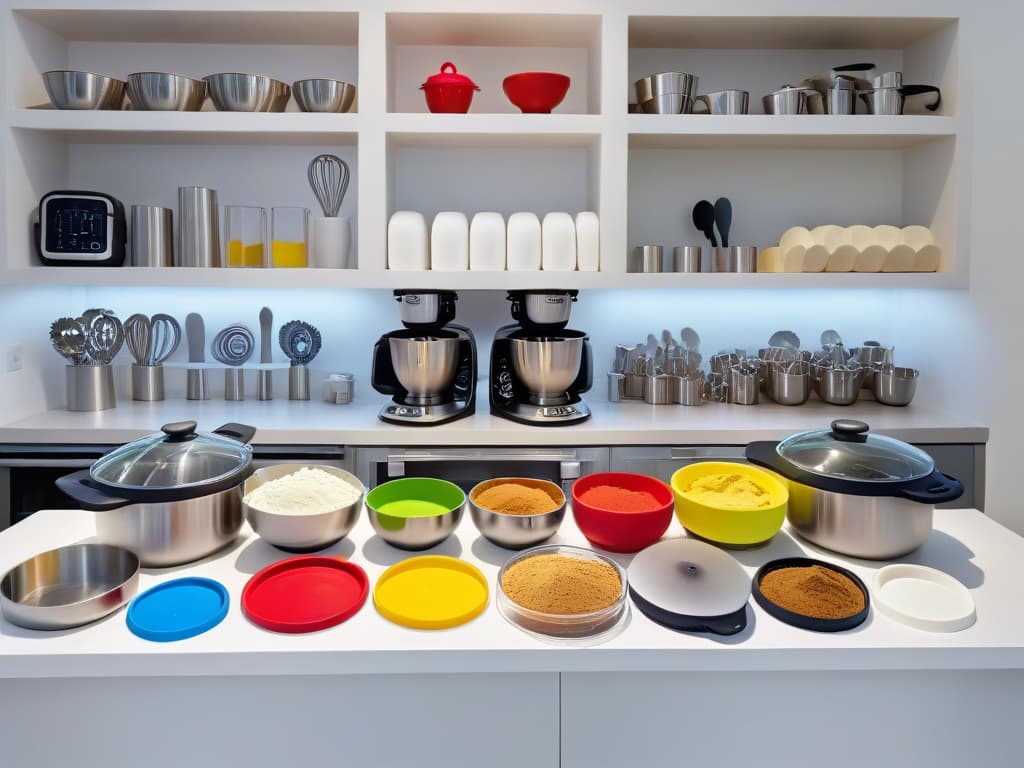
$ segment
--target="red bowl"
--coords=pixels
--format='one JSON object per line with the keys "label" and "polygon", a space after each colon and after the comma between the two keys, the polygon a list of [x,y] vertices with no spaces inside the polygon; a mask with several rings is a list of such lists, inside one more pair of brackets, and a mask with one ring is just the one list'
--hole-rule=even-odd
{"label": "red bowl", "polygon": [[[634,553],[660,540],[672,520],[674,505],[674,495],[670,486],[655,478],[641,474],[608,472],[591,474],[578,479],[572,486],[572,509],[577,526],[590,543],[606,551],[621,553]],[[633,491],[644,491],[654,496],[661,506],[651,511],[631,511],[624,509],[605,509],[592,506],[581,501],[580,497],[590,489],[600,485],[614,486]]]}
{"label": "red bowl", "polygon": [[431,113],[468,113],[470,108],[476,86],[469,84],[428,84],[421,87],[424,91],[428,108]]}
{"label": "red bowl", "polygon": [[549,113],[564,100],[570,85],[570,78],[563,74],[544,72],[525,72],[508,76],[503,81],[503,90],[509,101],[524,113]]}

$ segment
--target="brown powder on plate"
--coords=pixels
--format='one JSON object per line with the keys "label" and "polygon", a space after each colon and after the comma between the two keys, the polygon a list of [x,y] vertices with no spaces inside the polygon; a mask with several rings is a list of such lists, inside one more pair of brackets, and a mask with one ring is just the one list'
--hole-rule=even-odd
{"label": "brown powder on plate", "polygon": [[495,512],[512,515],[532,515],[550,512],[559,508],[561,503],[552,498],[544,489],[516,483],[508,482],[489,486],[478,493],[472,499],[478,506]]}
{"label": "brown powder on plate", "polygon": [[762,594],[776,604],[790,611],[806,616],[823,619],[840,619],[855,615],[865,608],[865,600],[862,591],[850,578],[836,571],[817,565],[806,567],[794,567],[780,568],[769,572],[762,579],[759,586]]}
{"label": "brown powder on plate", "polygon": [[555,554],[532,556],[511,565],[503,574],[501,586],[506,595],[519,605],[532,610],[557,615],[570,615],[588,613],[604,609],[615,603],[622,591],[622,582],[616,570],[610,565],[603,562]]}

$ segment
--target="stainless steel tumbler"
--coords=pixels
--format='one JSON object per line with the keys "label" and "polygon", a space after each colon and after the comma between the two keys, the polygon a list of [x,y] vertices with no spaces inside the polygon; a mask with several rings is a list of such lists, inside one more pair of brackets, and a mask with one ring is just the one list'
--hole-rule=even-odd
{"label": "stainless steel tumbler", "polygon": [[309,371],[307,367],[303,365],[292,365],[289,369],[289,400],[310,400],[310,394]]}
{"label": "stainless steel tumbler", "polygon": [[202,187],[178,187],[178,247],[175,253],[175,266],[192,267],[223,267],[220,248],[219,216],[216,190]]}
{"label": "stainless steel tumbler", "polygon": [[111,365],[66,365],[66,402],[68,411],[82,412],[87,411],[98,411],[114,408],[116,404],[113,369]]}
{"label": "stainless steel tumbler", "polygon": [[155,206],[141,205],[132,205],[131,210],[131,265],[137,267],[168,267],[173,265],[174,242],[172,209]]}
{"label": "stainless steel tumbler", "polygon": [[133,401],[163,401],[165,397],[163,365],[148,365],[132,364],[131,370],[132,390]]}

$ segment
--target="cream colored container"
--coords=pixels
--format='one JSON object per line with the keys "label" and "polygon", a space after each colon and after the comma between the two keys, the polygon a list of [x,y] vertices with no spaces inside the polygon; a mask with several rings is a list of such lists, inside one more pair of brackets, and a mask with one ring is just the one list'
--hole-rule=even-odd
{"label": "cream colored container", "polygon": [[880,245],[872,245],[860,250],[859,255],[855,261],[854,268],[854,272],[880,272],[885,262],[888,255],[888,251]]}
{"label": "cream colored container", "polygon": [[599,220],[597,214],[591,211],[585,211],[577,214],[575,220],[577,248],[577,266],[580,271],[598,271],[600,267],[600,233]]}
{"label": "cream colored container", "polygon": [[918,272],[936,272],[940,269],[942,254],[941,250],[936,244],[928,244],[922,246],[915,251],[915,258],[913,271]]}
{"label": "cream colored container", "polygon": [[852,271],[859,253],[858,249],[849,244],[845,244],[839,246],[831,252],[826,267],[826,271],[831,272],[848,272]]}
{"label": "cream colored container", "polygon": [[913,271],[915,262],[915,251],[910,246],[903,244],[898,244],[890,249],[883,265],[882,272],[908,272]]}
{"label": "cream colored container", "polygon": [[542,224],[542,269],[546,271],[575,271],[577,266],[577,247],[575,222],[569,214],[564,212],[552,212],[545,215]]}
{"label": "cream colored container", "polygon": [[415,211],[397,211],[390,218],[388,228],[387,265],[390,270],[426,270],[430,268],[427,225],[423,214]]}
{"label": "cream colored container", "polygon": [[508,220],[507,229],[507,268],[511,271],[537,271],[541,269],[541,253],[542,249],[541,224],[537,216],[530,212],[519,212],[511,215]]}
{"label": "cream colored container", "polygon": [[504,217],[498,212],[478,212],[472,219],[469,235],[469,265],[471,270],[490,271],[501,271],[506,269],[506,229]]}
{"label": "cream colored container", "polygon": [[460,271],[469,269],[469,223],[465,214],[458,211],[442,211],[435,216],[431,230],[430,264],[432,270],[447,271]]}

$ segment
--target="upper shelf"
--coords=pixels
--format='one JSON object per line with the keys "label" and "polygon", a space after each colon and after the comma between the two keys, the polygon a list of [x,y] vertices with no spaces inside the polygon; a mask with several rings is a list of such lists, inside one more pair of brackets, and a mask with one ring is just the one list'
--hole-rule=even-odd
{"label": "upper shelf", "polygon": [[670,16],[653,15],[649,16],[631,16],[629,22],[629,47],[635,48],[750,49],[821,49],[825,50],[856,49],[895,49],[905,48],[956,23],[956,19],[927,17],[911,18],[890,17],[796,16]]}
{"label": "upper shelf", "polygon": [[466,290],[567,289],[795,289],[799,288],[832,289],[872,288],[881,289],[943,289],[957,287],[957,275],[949,273],[690,273],[624,274],[619,272],[493,271],[391,271],[320,269],[235,269],[185,268],[32,267],[0,272],[0,284],[35,285],[245,288],[356,289],[382,289],[408,288]]}
{"label": "upper shelf", "polygon": [[113,7],[108,9],[22,9],[14,11],[17,17],[32,22],[69,41],[92,42],[268,44],[277,45],[356,45],[358,36],[358,13],[351,12],[287,10],[273,11],[236,10],[229,11],[189,10],[135,10]]}
{"label": "upper shelf", "polygon": [[136,143],[256,145],[263,144],[296,143],[308,145],[355,143],[359,121],[358,114],[325,114],[290,112],[278,113],[198,112],[94,111],[40,109],[13,109],[8,118],[11,127],[58,133],[67,140],[79,143],[125,144]]}
{"label": "upper shelf", "polygon": [[957,134],[956,118],[942,116],[804,115],[792,116],[770,115],[638,115],[628,115],[629,144],[634,148],[772,148],[817,149],[901,149]]}

